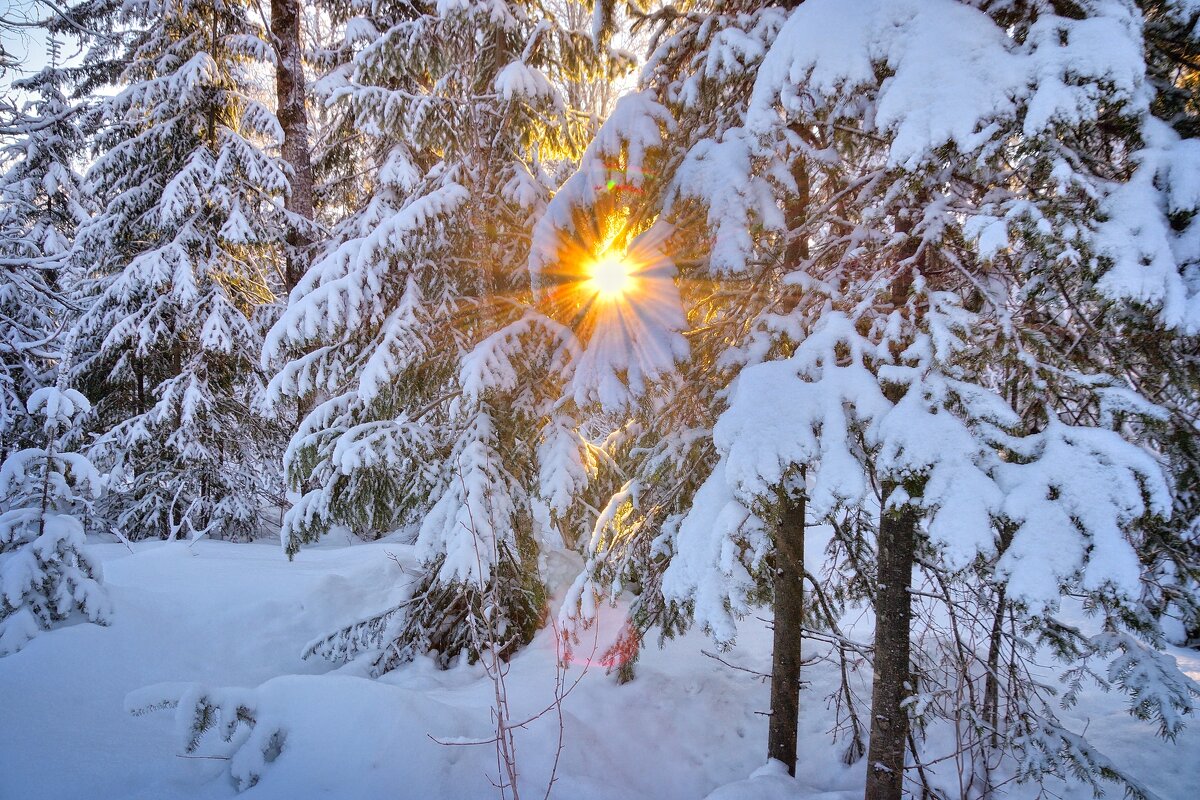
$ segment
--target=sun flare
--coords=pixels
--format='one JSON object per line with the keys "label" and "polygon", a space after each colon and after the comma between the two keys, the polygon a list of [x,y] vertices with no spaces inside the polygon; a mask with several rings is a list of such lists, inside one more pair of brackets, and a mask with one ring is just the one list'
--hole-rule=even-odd
{"label": "sun flare", "polygon": [[613,300],[620,298],[631,290],[633,282],[633,265],[619,255],[608,252],[589,264],[586,271],[588,277],[586,283],[587,288],[604,299]]}

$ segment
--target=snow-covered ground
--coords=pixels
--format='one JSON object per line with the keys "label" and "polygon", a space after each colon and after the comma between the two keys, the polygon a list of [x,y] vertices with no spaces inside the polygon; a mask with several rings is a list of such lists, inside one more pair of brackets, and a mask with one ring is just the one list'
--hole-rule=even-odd
{"label": "snow-covered ground", "polygon": [[[359,667],[300,660],[305,643],[387,602],[379,587],[404,586],[408,547],[386,543],[309,548],[290,564],[273,544],[232,544],[202,541],[190,547],[182,543],[98,544],[91,549],[101,560],[116,609],[111,627],[82,624],[40,635],[20,652],[0,660],[0,799],[53,800],[120,798],[224,798],[237,796],[227,744],[210,731],[193,757],[180,757],[185,748],[171,710],[134,716],[126,711],[128,695],[167,681],[251,689],[259,726],[284,731],[284,749],[244,798],[496,798],[488,777],[497,775],[492,747],[438,744],[433,739],[487,738],[493,687],[476,665],[440,672],[423,660],[376,681],[363,676]],[[695,632],[643,653],[635,682],[620,686],[595,665],[563,703],[564,744],[552,796],[561,800],[716,797],[725,800],[785,798],[856,798],[862,795],[863,762],[847,767],[840,763],[841,744],[830,743],[825,698],[834,675],[811,669],[812,684],[801,699],[813,711],[802,719],[802,753],[797,782],[762,767],[768,698],[762,681],[702,654],[713,646]],[[1119,697],[1092,692],[1064,718],[1088,726],[1089,739],[1166,800],[1191,800],[1200,790],[1200,726],[1194,723],[1174,745],[1156,740],[1148,727],[1129,718]],[[545,632],[513,661],[508,686],[516,719],[546,706],[554,695],[556,659],[553,636]],[[516,734],[523,796],[542,798],[558,742],[558,715],[546,714]],[[769,664],[770,634],[759,621],[748,621],[727,662],[761,670]],[[1200,668],[1195,652],[1173,651],[1195,678]],[[1064,797],[1089,797],[1088,790],[1053,786]],[[1033,797],[1038,787],[1014,787],[1012,797]],[[567,678],[572,681],[587,660],[580,655]]]}

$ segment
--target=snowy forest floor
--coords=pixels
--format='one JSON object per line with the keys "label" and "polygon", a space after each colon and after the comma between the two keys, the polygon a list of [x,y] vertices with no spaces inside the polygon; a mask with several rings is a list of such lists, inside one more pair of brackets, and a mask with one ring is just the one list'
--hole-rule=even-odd
{"label": "snowy forest floor", "polygon": [[[170,711],[134,716],[125,711],[127,695],[154,683],[181,682],[256,689],[260,725],[270,721],[286,731],[285,748],[243,798],[496,798],[488,776],[497,774],[493,747],[445,746],[430,739],[486,738],[492,729],[489,717],[493,688],[477,665],[439,671],[423,660],[374,681],[359,668],[299,658],[307,642],[395,598],[379,598],[379,587],[404,586],[408,547],[388,542],[309,548],[290,564],[275,545],[202,541],[190,547],[183,543],[93,544],[116,606],[111,627],[82,624],[41,635],[20,652],[0,661],[0,797],[25,800],[87,798],[223,798],[237,796],[227,759],[178,757],[184,746]],[[614,799],[695,800],[715,791],[718,798],[859,798],[864,763],[846,767],[839,762],[843,744],[830,742],[827,699],[837,675],[829,666],[812,668],[802,700],[801,760],[795,783],[773,774],[745,781],[764,761],[768,690],[758,678],[705,656],[712,643],[695,631],[659,648],[650,643],[640,659],[636,681],[622,686],[595,665],[563,703],[564,747],[552,796],[564,800]],[[1129,718],[1120,697],[1091,689],[1063,720],[1087,728],[1090,740],[1166,800],[1191,800],[1200,788],[1200,724],[1194,720],[1175,745],[1154,738],[1151,729]],[[553,700],[556,661],[553,634],[545,631],[514,659],[507,684],[517,719]],[[525,797],[542,798],[558,738],[558,718],[550,713],[516,734]],[[770,632],[762,621],[748,619],[728,662],[764,672],[770,663]],[[230,747],[210,732],[195,754],[225,757]],[[1200,658],[1194,651],[1172,650],[1192,677],[1200,677]],[[1091,797],[1086,787],[1046,786],[1066,799]],[[1033,798],[1037,786],[1012,786],[1010,797]],[[611,611],[600,635],[610,637],[619,612]],[[587,653],[581,653],[567,680],[579,674]]]}

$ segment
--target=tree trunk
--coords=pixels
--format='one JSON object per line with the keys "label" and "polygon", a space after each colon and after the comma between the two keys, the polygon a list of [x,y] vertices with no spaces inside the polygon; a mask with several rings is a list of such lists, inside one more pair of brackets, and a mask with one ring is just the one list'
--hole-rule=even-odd
{"label": "tree trunk", "polygon": [[[300,23],[300,0],[271,0],[271,30],[276,56],[277,119],[283,131],[282,157],[291,170],[290,191],[285,204],[286,210],[306,221],[313,220],[313,178],[307,114],[305,105],[306,87],[301,58]],[[306,226],[289,223],[286,244],[286,264],[284,278],[286,290],[290,292],[296,286],[307,270],[307,248],[310,242]]]}
{"label": "tree trunk", "polygon": [[805,497],[801,495],[796,498],[786,497],[782,516],[775,535],[773,589],[774,598],[773,649],[771,680],[771,700],[768,739],[768,756],[786,764],[790,775],[795,775],[797,758],[797,733],[798,729],[802,630],[804,611],[803,585],[804,577],[804,540],[806,517]]}
{"label": "tree trunk", "polygon": [[[913,565],[917,516],[913,509],[905,508],[899,511],[885,511],[881,516],[878,540],[878,571],[875,603],[876,621],[871,729],[865,800],[899,800],[902,796],[908,725],[908,716],[903,704],[910,675],[909,666],[911,609],[910,586]],[[895,487],[885,484],[884,505]]]}
{"label": "tree trunk", "polygon": [[[804,606],[803,590],[804,576],[804,539],[806,520],[806,503],[804,495],[804,472],[802,468],[799,475],[800,494],[793,498],[786,488],[781,489],[783,508],[774,543],[773,603],[774,607],[771,701],[768,736],[768,757],[783,762],[792,776],[796,773],[802,633]],[[792,173],[798,190],[785,206],[786,219],[791,236],[784,253],[785,269],[795,269],[809,257],[807,236],[798,231],[806,219],[811,198],[806,158],[797,155],[792,165]],[[792,306],[798,301],[798,294],[785,299],[785,305]]]}
{"label": "tree trunk", "polygon": [[[985,723],[991,727],[990,744],[994,749],[999,746],[1000,702],[999,698],[1001,650],[1003,642],[1003,628],[1007,612],[1006,584],[1001,582],[997,587],[995,617],[989,639],[984,695],[983,716]],[[1000,531],[998,552],[997,557],[1002,556],[1010,546],[1014,535],[1012,528],[1007,526]]]}

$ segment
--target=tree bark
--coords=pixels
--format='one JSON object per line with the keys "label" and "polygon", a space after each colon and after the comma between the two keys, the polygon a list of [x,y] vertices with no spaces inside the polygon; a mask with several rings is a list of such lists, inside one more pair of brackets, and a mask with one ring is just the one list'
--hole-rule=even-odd
{"label": "tree bark", "polygon": [[[299,0],[271,0],[271,31],[276,57],[277,119],[283,131],[282,157],[291,170],[290,189],[284,209],[308,222],[314,218],[313,199],[313,177],[307,113],[305,103],[306,87],[301,58],[302,51],[300,34],[301,9]],[[307,246],[311,244],[305,224],[289,224],[286,241],[285,289],[290,292],[300,281],[308,267]]]}
{"label": "tree bark", "polygon": [[806,519],[806,498],[802,495],[796,498],[787,497],[775,538],[773,587],[774,601],[773,646],[771,681],[771,701],[768,737],[768,756],[784,763],[792,776],[796,771],[800,681],[802,656],[801,649],[804,609],[803,587],[804,573],[804,539]]}
{"label": "tree bark", "polygon": [[[790,775],[795,775],[797,759],[797,742],[804,606],[804,539],[806,520],[806,501],[804,495],[804,472],[802,468],[799,476],[800,494],[793,498],[786,488],[781,489],[783,507],[774,542],[773,604],[774,610],[771,691],[771,711],[768,734],[768,757],[784,762]],[[806,158],[797,154],[791,169],[798,190],[784,208],[791,237],[784,250],[785,269],[794,270],[810,257],[807,237],[798,230],[807,218],[811,197]],[[785,299],[785,305],[793,307],[799,298],[795,294]]]}
{"label": "tree bark", "polygon": [[[876,621],[870,738],[865,800],[901,800],[909,725],[907,710],[903,705],[910,681],[911,585],[916,543],[917,511],[909,504],[898,510],[887,510],[888,499],[899,486],[895,481],[884,480],[882,488],[882,508],[879,525],[875,603]],[[904,311],[913,283],[913,268],[905,265],[893,279],[890,288],[892,308]],[[913,227],[912,217],[903,212],[897,215],[895,226],[898,233],[908,235]],[[884,393],[893,404],[899,402],[905,393],[902,386],[885,386]],[[916,253],[917,245],[911,240],[903,247],[902,258],[906,260]]]}
{"label": "tree bark", "polygon": [[[991,727],[990,742],[993,748],[999,747],[999,739],[1000,697],[999,699],[1001,650],[1003,642],[1003,628],[1007,613],[1006,583],[999,583],[996,592],[996,601],[995,616],[989,639],[984,695],[983,716],[985,723]],[[1010,546],[1013,538],[1013,532],[1011,528],[1006,527],[1000,531],[998,556],[1002,556]]]}
{"label": "tree bark", "polygon": [[[913,566],[917,517],[915,510],[907,507],[898,511],[884,511],[881,517],[878,540],[878,571],[875,603],[876,623],[871,727],[865,800],[899,800],[902,796],[908,725],[908,711],[903,707],[910,675],[909,663],[911,612],[910,584]],[[894,488],[895,484],[885,485],[884,505]]]}

